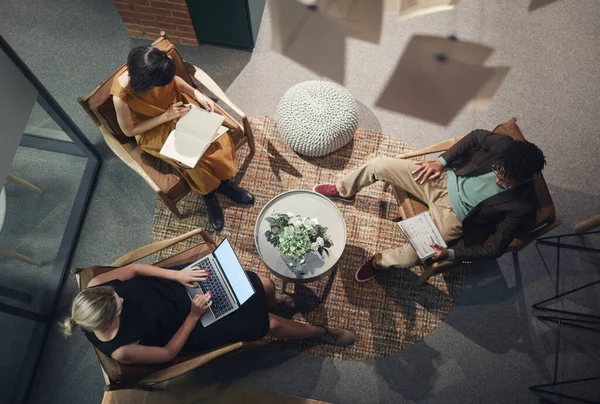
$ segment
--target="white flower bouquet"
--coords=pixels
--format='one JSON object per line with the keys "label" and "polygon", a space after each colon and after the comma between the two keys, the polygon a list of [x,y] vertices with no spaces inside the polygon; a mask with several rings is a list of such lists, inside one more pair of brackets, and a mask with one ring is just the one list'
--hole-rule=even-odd
{"label": "white flower bouquet", "polygon": [[328,249],[334,244],[327,234],[327,228],[320,225],[317,219],[313,219],[290,213],[280,213],[273,211],[270,216],[265,219],[269,224],[271,229],[264,232],[268,242],[277,247],[282,255],[298,260],[302,259],[311,252],[318,252],[322,258],[324,253],[330,254]]}

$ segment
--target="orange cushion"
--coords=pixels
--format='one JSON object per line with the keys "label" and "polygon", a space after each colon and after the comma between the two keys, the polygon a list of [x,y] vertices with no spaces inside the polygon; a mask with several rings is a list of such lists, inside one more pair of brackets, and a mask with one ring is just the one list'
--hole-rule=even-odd
{"label": "orange cushion", "polygon": [[517,120],[514,116],[513,118],[497,126],[492,132],[500,134],[507,135],[511,137],[517,141],[526,141],[519,127],[516,123]]}
{"label": "orange cushion", "polygon": [[168,194],[182,179],[174,168],[166,162],[146,153],[139,147],[127,145],[126,150],[132,148],[128,151],[131,156],[160,188],[163,192]]}
{"label": "orange cushion", "polygon": [[185,66],[184,61],[173,43],[168,40],[163,38],[160,38],[151,44],[158,49],[167,53],[172,59],[175,65],[176,69],[176,74],[183,79],[189,84],[194,87],[196,87],[192,81],[190,75],[187,70]]}

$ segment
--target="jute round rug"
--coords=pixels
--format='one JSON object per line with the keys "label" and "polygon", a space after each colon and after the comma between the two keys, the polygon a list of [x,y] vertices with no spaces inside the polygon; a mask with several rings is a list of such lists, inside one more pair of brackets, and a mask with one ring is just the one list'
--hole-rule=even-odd
{"label": "jute round rug", "polygon": [[[311,311],[295,315],[295,319],[328,326],[349,328],[357,333],[357,341],[352,347],[340,348],[310,340],[281,341],[265,338],[264,342],[322,357],[352,360],[374,359],[396,353],[417,342],[435,329],[450,310],[462,287],[465,275],[464,268],[457,268],[431,278],[426,286],[418,287],[413,285],[422,270],[419,266],[403,270],[391,270],[364,284],[356,283],[353,277],[358,267],[376,252],[405,242],[393,220],[398,218],[398,207],[390,192],[384,194],[382,182],[361,190],[354,204],[336,203],[347,223],[347,245],[334,277],[297,287],[294,292],[314,307]],[[224,231],[214,235],[217,241],[226,236],[230,238],[244,267],[274,280],[280,291],[281,283],[264,265],[256,252],[253,235],[256,218],[261,209],[272,197],[291,189],[311,189],[316,183],[333,182],[341,175],[378,156],[397,156],[407,151],[408,147],[401,141],[372,131],[358,130],[352,143],[328,156],[320,158],[300,157],[279,138],[274,120],[268,117],[253,117],[251,122],[256,142],[256,154],[247,160],[249,150],[246,145],[238,151],[239,173],[235,180],[256,195],[255,206],[240,206],[220,197],[226,220]],[[178,219],[159,201],[156,208],[153,225],[153,236],[155,241],[175,236],[196,228],[210,229],[203,200],[195,194],[190,194],[177,204],[185,219]],[[159,253],[158,259],[165,258],[192,245],[196,241],[192,239]]]}

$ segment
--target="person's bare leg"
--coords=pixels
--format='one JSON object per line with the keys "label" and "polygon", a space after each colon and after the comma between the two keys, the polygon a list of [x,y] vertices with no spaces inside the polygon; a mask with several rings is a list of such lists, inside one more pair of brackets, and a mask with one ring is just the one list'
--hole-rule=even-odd
{"label": "person's bare leg", "polygon": [[328,329],[323,326],[318,326],[301,323],[296,321],[283,318],[273,314],[269,314],[270,328],[269,333],[276,338],[289,339],[318,338],[327,343],[339,346],[347,346],[354,343],[356,339],[356,335],[352,332],[348,330],[340,328],[336,329]]}
{"label": "person's bare leg", "polygon": [[277,306],[277,300],[275,294],[275,286],[274,282],[270,279],[260,275],[258,275],[260,279],[266,294],[268,305],[269,308],[273,308]]}
{"label": "person's bare leg", "polygon": [[289,308],[294,308],[295,306],[294,302],[291,296],[284,294],[277,294],[275,284],[271,279],[258,275],[260,279],[266,294],[268,305],[269,310],[277,308],[278,304],[282,304]]}
{"label": "person's bare leg", "polygon": [[288,339],[318,338],[325,335],[325,330],[324,328],[308,324],[302,323],[292,320],[283,318],[274,314],[269,314],[270,328],[269,333],[276,338]]}

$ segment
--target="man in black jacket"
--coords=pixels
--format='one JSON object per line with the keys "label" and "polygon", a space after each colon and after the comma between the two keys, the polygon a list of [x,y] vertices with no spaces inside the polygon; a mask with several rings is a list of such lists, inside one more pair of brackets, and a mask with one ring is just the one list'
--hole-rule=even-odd
{"label": "man in black jacket", "polygon": [[[389,158],[380,158],[373,160],[345,176],[335,184],[320,184],[314,187],[315,191],[328,197],[346,202],[353,202],[359,190],[378,181],[384,181],[392,185],[397,199],[402,201],[407,192],[426,203],[434,221],[446,243],[450,244],[461,236],[465,242],[465,248],[448,249],[432,243],[436,253],[433,259],[438,260],[446,259],[465,261],[498,257],[505,252],[514,238],[531,230],[534,224],[537,205],[532,178],[542,170],[546,162],[542,151],[532,143],[516,141],[510,137],[479,129],[473,131],[463,138],[436,160],[416,163],[409,160]],[[415,264],[418,258],[409,245],[379,252],[359,269],[355,277],[358,282],[365,282],[373,278],[378,270],[394,267],[406,267]],[[492,243],[484,245],[490,234],[494,234]]]}

